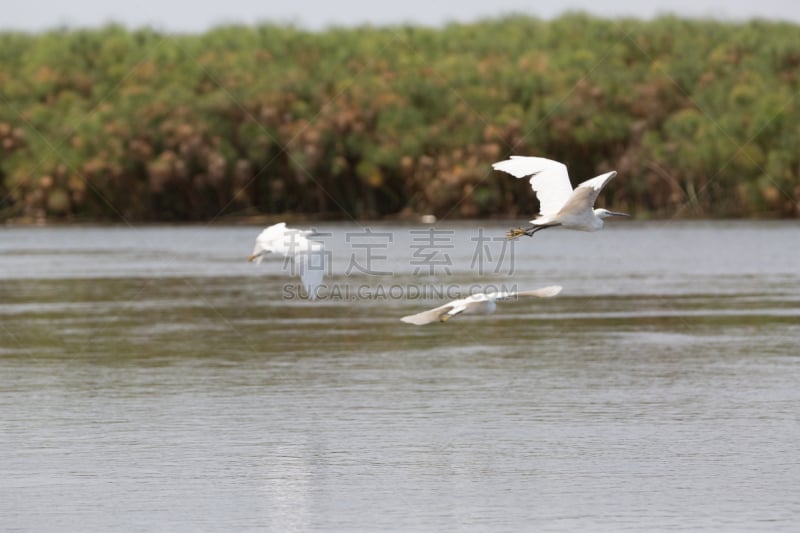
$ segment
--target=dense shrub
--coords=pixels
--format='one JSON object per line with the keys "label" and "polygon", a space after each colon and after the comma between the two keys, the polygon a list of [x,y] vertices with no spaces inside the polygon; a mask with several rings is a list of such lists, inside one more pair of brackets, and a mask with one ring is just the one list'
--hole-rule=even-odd
{"label": "dense shrub", "polygon": [[797,216],[800,193],[800,116],[797,99],[800,52],[797,25],[757,21],[733,24],[666,17],[651,21],[605,20],[572,13],[550,22],[518,16],[439,28],[403,27],[339,29],[311,32],[282,26],[222,27],[201,35],[173,35],[111,26],[96,30],[56,31],[36,35],[3,33],[0,41],[0,218],[23,216],[116,220],[203,220],[258,213],[293,213],[327,217],[370,217],[421,212],[453,217],[529,214],[537,207],[524,182],[491,171],[490,163],[511,153],[547,156],[567,162],[576,181],[615,167],[621,175],[606,191],[605,203],[649,216]]}

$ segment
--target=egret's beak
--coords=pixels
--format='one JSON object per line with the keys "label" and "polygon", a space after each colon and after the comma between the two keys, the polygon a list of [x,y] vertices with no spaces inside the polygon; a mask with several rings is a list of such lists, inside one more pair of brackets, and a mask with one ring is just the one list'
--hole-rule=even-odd
{"label": "egret's beak", "polygon": [[631,217],[631,215],[626,213],[618,212],[613,212],[609,211],[609,216],[616,216]]}
{"label": "egret's beak", "polygon": [[252,254],[247,258],[249,262],[250,262],[254,261],[267,254],[271,252],[268,250],[263,250],[259,252]]}

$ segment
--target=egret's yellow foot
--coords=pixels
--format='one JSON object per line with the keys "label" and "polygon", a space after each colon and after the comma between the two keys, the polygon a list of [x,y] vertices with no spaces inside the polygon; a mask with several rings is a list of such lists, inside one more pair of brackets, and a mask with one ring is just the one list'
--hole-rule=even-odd
{"label": "egret's yellow foot", "polygon": [[521,228],[512,229],[507,232],[506,237],[507,239],[512,240],[520,237],[524,235],[526,235],[526,230],[520,227]]}

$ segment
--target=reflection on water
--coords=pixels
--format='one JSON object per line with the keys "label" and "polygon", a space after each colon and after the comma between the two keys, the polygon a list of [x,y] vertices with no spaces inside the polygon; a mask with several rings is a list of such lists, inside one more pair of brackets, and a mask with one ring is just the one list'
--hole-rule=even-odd
{"label": "reflection on water", "polygon": [[[119,228],[7,229],[0,231],[0,499],[0,526],[9,531],[207,530],[331,531],[374,530],[564,531],[629,530],[791,531],[800,519],[798,437],[800,309],[800,249],[786,245],[796,239],[797,224],[785,223],[617,224],[598,234],[553,231],[517,243],[512,273],[476,273],[473,267],[475,224],[452,225],[451,273],[428,275],[409,261],[412,228],[379,226],[394,235],[393,245],[381,251],[391,277],[346,274],[348,253],[334,255],[329,287],[370,287],[369,298],[283,299],[285,284],[292,281],[277,260],[257,268],[245,262],[258,228]],[[517,284],[521,290],[557,283],[565,286],[562,296],[548,300],[509,302],[490,317],[461,316],[446,324],[415,327],[399,322],[399,317],[443,302],[409,297],[407,287],[462,290],[488,283]],[[346,250],[348,226],[328,225],[330,250]],[[404,287],[399,299],[377,293],[382,283]],[[507,224],[482,224],[488,235],[502,235]]]}

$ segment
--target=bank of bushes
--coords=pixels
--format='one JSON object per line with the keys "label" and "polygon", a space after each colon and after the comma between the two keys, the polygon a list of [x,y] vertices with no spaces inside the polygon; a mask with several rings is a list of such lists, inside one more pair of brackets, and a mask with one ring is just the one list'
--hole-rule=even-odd
{"label": "bank of bushes", "polygon": [[536,206],[525,181],[490,171],[490,163],[513,153],[548,156],[568,163],[574,182],[612,168],[620,174],[605,193],[604,203],[645,216],[797,216],[800,196],[800,46],[798,25],[758,21],[736,24],[665,17],[650,21],[598,19],[574,13],[551,21],[516,16],[437,28],[410,27],[333,29],[314,33],[286,26],[222,27],[201,35],[171,35],[111,26],[95,30],[53,31],[41,34],[0,33],[0,218],[24,217],[89,220],[203,220],[264,213],[360,218],[422,213],[459,217],[529,214]]}

